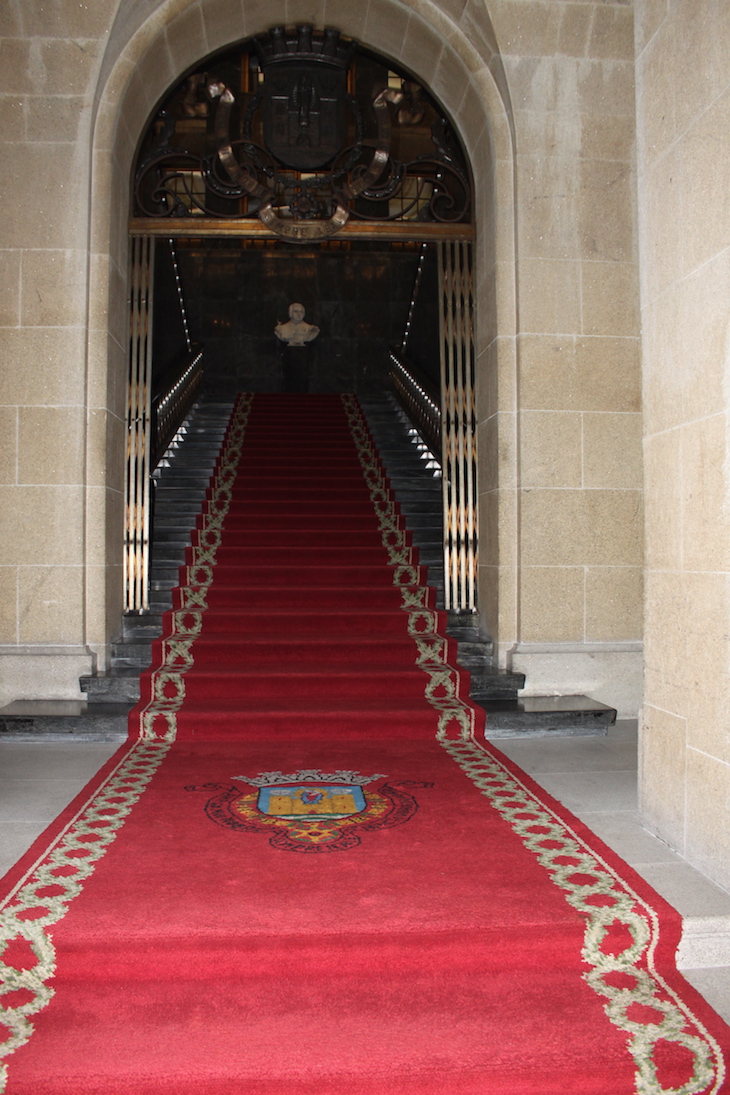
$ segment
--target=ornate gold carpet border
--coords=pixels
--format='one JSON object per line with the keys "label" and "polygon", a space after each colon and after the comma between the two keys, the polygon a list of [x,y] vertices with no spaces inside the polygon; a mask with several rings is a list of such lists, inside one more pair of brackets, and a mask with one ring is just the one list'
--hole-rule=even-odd
{"label": "ornate gold carpet border", "polygon": [[[117,834],[167,754],[176,732],[176,714],[184,698],[184,673],[192,662],[192,645],[200,630],[223,524],[229,505],[252,396],[243,396],[235,409],[212,488],[211,496],[181,593],[181,609],[172,614],[171,634],[163,640],[162,667],[152,674],[152,698],[140,715],[140,737],[112,773],[9,894],[0,906],[0,1024],[7,1035],[0,1043],[0,1060],[28,1041],[34,1030],[31,1018],[49,1004],[54,992],[47,982],[54,976],[57,961],[48,928],[61,920]],[[20,941],[27,943],[36,962],[24,969],[3,961],[9,946]],[[0,1064],[0,1093],[7,1087],[7,1065]]]}
{"label": "ornate gold carpet border", "polygon": [[[591,988],[605,1000],[604,1009],[610,1021],[626,1034],[636,1069],[637,1095],[717,1095],[727,1074],[721,1049],[711,1035],[656,970],[654,958],[659,936],[658,914],[625,883],[616,872],[474,737],[474,712],[458,697],[459,673],[446,663],[447,643],[437,632],[438,615],[427,607],[427,590],[418,583],[418,571],[363,417],[354,396],[342,397],[394,574],[393,581],[401,593],[404,609],[409,612],[408,628],[417,645],[417,663],[429,676],[425,697],[439,712],[438,740],[518,836],[564,894],[565,900],[586,919],[582,958],[591,968],[584,976]],[[663,1041],[683,1046],[693,1061],[693,1076],[679,1088],[666,1088],[660,1083],[654,1054]],[[620,924],[632,942],[618,954],[606,953],[602,948],[610,929]],[[636,1004],[653,1010],[657,1021],[645,1023],[632,1015]]]}
{"label": "ornate gold carpet border", "polygon": [[240,460],[242,444],[253,397],[248,393],[240,397],[231,421],[217,471],[212,484],[209,502],[192,553],[191,565],[186,568],[186,582],[180,588],[180,608],[172,613],[169,635],[163,639],[161,664],[150,676],[151,699],[139,714],[140,737],[146,740],[174,742],[177,731],[177,714],[185,700],[185,674],[194,662],[192,648],[201,630],[203,614],[207,607],[207,593],[213,580],[217,551],[221,541],[223,525],[231,504],[232,489]]}
{"label": "ornate gold carpet border", "polygon": [[471,740],[475,717],[475,710],[460,697],[460,673],[447,662],[448,643],[438,632],[438,614],[428,606],[429,589],[420,582],[419,568],[413,563],[413,553],[386,478],[382,472],[363,416],[355,397],[343,394],[342,399],[365,479],[379,524],[383,544],[387,550],[389,563],[393,569],[393,585],[400,591],[402,607],[408,614],[408,630],[416,646],[416,664],[428,677],[425,689],[425,699],[438,713],[438,740]]}
{"label": "ornate gold carpet border", "polygon": [[[168,752],[169,744],[136,741],[115,770],[56,838],[52,845],[0,905],[0,1023],[7,1037],[0,1043],[0,1058],[4,1058],[28,1041],[34,1030],[31,1018],[49,1004],[54,992],[47,982],[54,976],[56,965],[55,950],[48,929],[66,915],[71,901],[81,893],[84,884],[106,852]],[[17,968],[3,960],[8,948],[19,941],[26,942],[36,961],[27,968]],[[7,1065],[0,1064],[0,1093],[7,1085]],[[14,997],[22,1002],[12,1003]]]}
{"label": "ornate gold carpet border", "polygon": [[[602,858],[487,749],[477,742],[443,741],[442,745],[520,838],[563,893],[566,901],[586,919],[582,958],[592,968],[583,976],[592,989],[605,999],[604,1009],[610,1021],[628,1035],[628,1046],[636,1067],[636,1090],[639,1095],[717,1095],[727,1074],[721,1049],[703,1025],[655,969],[655,953],[659,937],[658,914]],[[655,1053],[663,1041],[684,1046],[694,1063],[692,1077],[679,1088],[663,1087],[658,1077]],[[602,948],[612,927],[623,926],[631,942],[620,953],[608,953]],[[635,1016],[636,1004],[651,1009],[657,1018],[651,1023]]]}

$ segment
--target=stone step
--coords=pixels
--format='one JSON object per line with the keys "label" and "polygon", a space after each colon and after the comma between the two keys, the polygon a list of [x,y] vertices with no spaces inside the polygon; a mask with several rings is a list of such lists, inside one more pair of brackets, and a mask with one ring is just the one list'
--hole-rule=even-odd
{"label": "stone step", "polygon": [[427,499],[419,500],[407,499],[399,502],[401,510],[404,516],[408,518],[412,517],[433,516],[434,512],[434,508],[432,502]]}
{"label": "stone step", "polygon": [[486,713],[486,726],[485,735],[486,739],[515,738],[524,736],[537,737],[554,735],[573,736],[606,735],[608,727],[616,721],[616,710],[586,696],[577,695],[573,696],[543,696],[521,697],[512,699],[498,698],[477,701]]}
{"label": "stone step", "polygon": [[193,475],[188,473],[186,469],[175,467],[166,469],[171,474],[157,478],[155,491],[158,498],[168,491],[190,490],[197,493],[206,491],[210,483],[210,475]]}
{"label": "stone step", "polygon": [[185,525],[181,520],[177,525],[167,524],[159,526],[156,522],[153,529],[152,550],[175,551],[179,546],[188,547],[191,543],[192,524]]}
{"label": "stone step", "polygon": [[199,507],[191,522],[189,519],[189,515],[184,513],[180,514],[173,511],[160,513],[158,508],[155,512],[154,523],[154,537],[157,538],[158,534],[167,530],[179,532],[181,530],[188,534],[194,525]]}
{"label": "stone step", "polygon": [[435,480],[428,478],[419,479],[411,477],[408,478],[390,475],[389,479],[390,485],[399,501],[408,499],[413,500],[430,501],[437,512],[441,512],[442,500],[442,494],[440,480]]}
{"label": "stone step", "polygon": [[80,689],[87,697],[87,702],[90,707],[97,703],[125,703],[134,704],[140,699],[140,693],[139,672],[133,668],[127,669],[115,668],[104,674],[81,676],[79,680]]}
{"label": "stone step", "polygon": [[482,640],[477,637],[459,639],[459,664],[467,668],[476,670],[481,668],[486,664],[491,664],[488,659],[492,656],[493,646],[492,640]]}
{"label": "stone step", "polygon": [[178,566],[185,560],[185,552],[190,543],[189,539],[187,542],[167,542],[160,544],[151,551],[151,568],[158,566],[165,567],[174,564]]}
{"label": "stone step", "polygon": [[[479,702],[508,697],[516,698],[517,692],[525,687],[525,675],[484,663],[477,665],[465,663],[462,657],[462,643],[459,643],[458,663],[468,669],[471,677],[470,696],[475,702]],[[485,648],[485,657],[489,657]],[[469,647],[476,645],[470,642]]]}
{"label": "stone step", "polygon": [[162,612],[152,610],[145,613],[126,613],[123,618],[123,624],[122,641],[126,642],[132,640],[140,642],[145,641],[151,642],[160,635],[162,626]]}
{"label": "stone step", "polygon": [[159,465],[154,474],[159,483],[182,473],[196,477],[209,479],[213,472],[216,464],[212,457],[202,457],[195,459],[184,459],[180,457],[171,460],[163,465]]}
{"label": "stone step", "polygon": [[150,578],[150,589],[151,593],[165,590],[172,591],[179,583],[179,577],[178,568],[167,568],[160,572],[151,573]]}
{"label": "stone step", "polygon": [[189,530],[195,525],[197,516],[200,512],[203,499],[186,501],[182,500],[156,503],[155,507],[154,522],[155,528],[160,520],[168,527],[174,517],[176,525],[183,526],[187,521]]}
{"label": "stone step", "polygon": [[151,664],[152,658],[152,647],[149,641],[129,639],[111,644],[111,664],[113,669],[133,669],[138,672]]}
{"label": "stone step", "polygon": [[70,741],[107,742],[123,742],[128,737],[128,715],[133,703],[101,703],[89,704],[83,701],[67,700],[49,700],[43,701],[21,700],[0,708],[0,740],[11,737],[14,742]]}
{"label": "stone step", "polygon": [[155,505],[161,505],[199,503],[204,498],[209,484],[204,485],[199,484],[185,484],[184,477],[181,476],[169,482],[158,486],[155,492]]}
{"label": "stone step", "polygon": [[418,548],[418,560],[420,565],[432,568],[441,568],[443,571],[443,558],[442,549],[440,544],[434,544],[432,545],[416,545]]}

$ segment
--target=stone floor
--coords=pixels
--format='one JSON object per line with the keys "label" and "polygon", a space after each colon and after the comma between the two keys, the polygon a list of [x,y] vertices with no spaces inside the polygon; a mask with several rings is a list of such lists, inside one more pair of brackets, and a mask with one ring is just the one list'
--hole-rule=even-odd
{"label": "stone floor", "polygon": [[[716,886],[640,825],[637,809],[636,722],[624,721],[611,728],[607,737],[560,737],[500,740],[497,746],[586,824],[682,913],[685,920],[685,934],[678,959],[685,975],[725,1019],[730,1022],[730,894]],[[45,742],[27,743],[5,741],[0,742],[0,876],[13,864],[119,746],[112,743]]]}

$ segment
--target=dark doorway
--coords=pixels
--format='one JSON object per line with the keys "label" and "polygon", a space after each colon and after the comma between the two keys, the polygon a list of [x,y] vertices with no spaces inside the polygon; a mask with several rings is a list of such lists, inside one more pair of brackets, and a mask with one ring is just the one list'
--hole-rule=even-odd
{"label": "dark doorway", "polygon": [[[304,389],[313,392],[353,392],[364,395],[386,388],[390,350],[400,348],[410,313],[408,353],[421,370],[438,382],[438,305],[435,248],[428,244],[415,307],[411,309],[422,245],[410,241],[330,241],[302,247],[275,240],[202,238],[176,240],[177,264],[192,342],[203,345],[207,396],[226,400],[238,391],[282,391],[289,382],[284,349],[273,334],[276,323],[286,320],[290,303],[303,303],[307,321],[321,328],[318,338],[298,354],[306,355]],[[179,305],[167,240],[157,241],[155,301],[155,371],[165,368],[164,357],[179,341],[169,336],[180,328]]]}

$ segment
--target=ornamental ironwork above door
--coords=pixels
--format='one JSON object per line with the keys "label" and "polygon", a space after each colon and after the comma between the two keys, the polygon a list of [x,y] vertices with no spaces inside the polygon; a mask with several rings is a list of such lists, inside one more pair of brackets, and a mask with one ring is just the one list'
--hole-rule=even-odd
{"label": "ornamental ironwork above door", "polygon": [[443,110],[414,80],[330,27],[319,33],[307,24],[291,29],[279,26],[236,50],[215,56],[175,88],[154,116],[143,141],[135,175],[135,216],[145,218],[188,218],[262,222],[273,234],[299,243],[336,235],[349,220],[382,224],[413,221],[446,225],[471,223],[471,186],[465,156]]}

